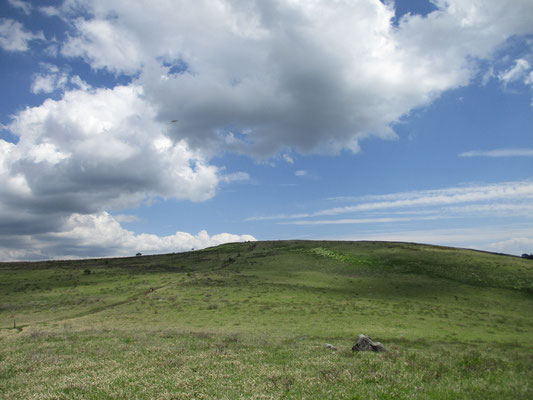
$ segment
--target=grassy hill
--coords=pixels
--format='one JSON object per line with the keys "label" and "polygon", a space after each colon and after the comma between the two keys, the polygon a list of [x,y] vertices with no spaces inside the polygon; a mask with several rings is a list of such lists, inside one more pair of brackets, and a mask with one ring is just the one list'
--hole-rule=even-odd
{"label": "grassy hill", "polygon": [[[0,263],[0,392],[4,398],[54,398],[269,399],[287,398],[346,399],[528,399],[533,397],[533,260],[460,249],[403,243],[359,242],[282,241],[229,244],[194,252],[129,258],[27,263]],[[367,334],[387,347],[387,353],[352,353],[351,347],[359,333]],[[325,342],[335,345],[337,352],[324,347]]]}

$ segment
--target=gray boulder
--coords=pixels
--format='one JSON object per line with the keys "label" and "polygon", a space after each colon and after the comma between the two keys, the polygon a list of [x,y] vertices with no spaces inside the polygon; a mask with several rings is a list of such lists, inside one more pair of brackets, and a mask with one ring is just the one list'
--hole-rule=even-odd
{"label": "gray boulder", "polygon": [[367,335],[360,334],[357,339],[353,347],[352,346],[352,351],[364,351],[385,352],[386,350],[385,346],[379,342],[373,342],[370,337],[366,336]]}

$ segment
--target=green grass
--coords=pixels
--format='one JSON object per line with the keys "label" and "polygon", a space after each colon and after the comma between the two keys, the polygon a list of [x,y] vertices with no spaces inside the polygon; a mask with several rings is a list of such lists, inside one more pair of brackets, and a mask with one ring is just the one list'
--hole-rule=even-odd
{"label": "green grass", "polygon": [[[245,399],[313,398],[358,399],[528,399],[533,397],[533,261],[473,251],[403,243],[283,241],[231,244],[188,253],[118,259],[0,264],[0,392],[4,398],[38,398]],[[352,353],[351,347],[359,333],[368,334],[388,347],[387,353]],[[323,344],[332,343],[339,351],[328,350]]]}

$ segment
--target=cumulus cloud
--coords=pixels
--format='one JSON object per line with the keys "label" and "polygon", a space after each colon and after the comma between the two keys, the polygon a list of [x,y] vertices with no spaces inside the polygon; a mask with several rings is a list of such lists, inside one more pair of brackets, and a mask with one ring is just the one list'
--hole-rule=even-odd
{"label": "cumulus cloud", "polygon": [[154,110],[142,98],[142,88],[132,85],[106,89],[68,90],[60,100],[47,99],[41,106],[25,109],[14,116],[12,121],[6,128],[19,139],[15,144],[0,139],[0,234],[28,234],[62,231],[67,220],[74,214],[84,215],[136,206],[144,200],[156,197],[195,201],[210,199],[215,193],[219,180],[217,167],[210,165],[201,153],[190,149],[184,141],[174,140],[166,134],[166,125],[154,121]]}
{"label": "cumulus cloud", "polygon": [[123,223],[136,222],[140,220],[140,219],[138,216],[130,214],[118,214],[120,215],[115,215],[114,214],[113,219],[119,223]]}
{"label": "cumulus cloud", "polygon": [[66,80],[62,78],[60,80],[55,74],[48,74],[46,75],[40,74],[35,76],[33,82],[31,86],[31,90],[33,94],[42,93],[51,93],[59,87],[63,87],[66,82]]}
{"label": "cumulus cloud", "polygon": [[41,72],[34,74],[32,84],[30,89],[32,93],[36,94],[43,93],[47,94],[58,91],[64,91],[68,88],[73,89],[81,89],[84,91],[91,89],[91,85],[81,79],[78,75],[70,76],[68,71],[62,71],[55,65],[47,63],[41,63]]}
{"label": "cumulus cloud", "polygon": [[[142,99],[142,88],[135,86],[118,86],[112,89],[78,90],[67,91],[61,100],[48,99],[39,107],[28,108],[16,115],[8,128],[19,137],[19,142],[11,147],[9,159],[11,174],[16,171],[24,177],[34,196],[50,193],[76,192],[84,196],[104,190],[103,201],[113,203],[126,193],[133,194],[138,192],[195,201],[205,200],[213,196],[217,183],[217,168],[208,165],[201,153],[190,150],[184,142],[173,140],[166,135],[166,126],[153,120],[154,110]],[[95,198],[85,201],[94,204]]]}
{"label": "cumulus cloud", "polygon": [[74,214],[66,221],[64,230],[59,233],[49,234],[57,239],[56,243],[60,243],[70,255],[86,256],[87,249],[99,249],[97,254],[131,255],[137,252],[150,253],[175,252],[203,248],[230,242],[255,240],[251,235],[237,235],[225,233],[211,236],[204,230],[195,235],[183,232],[177,232],[173,235],[164,237],[148,234],[135,234],[122,228],[118,222],[106,212],[96,214],[84,215]]}
{"label": "cumulus cloud", "polygon": [[[63,225],[60,232],[49,232],[18,237],[9,236],[7,241],[1,240],[0,251],[0,260],[17,260],[21,259],[34,260],[56,258],[78,258],[110,256],[131,256],[139,252],[145,254],[164,253],[186,251],[193,249],[200,249],[230,242],[255,241],[254,236],[223,233],[211,236],[204,230],[195,235],[183,232],[177,232],[173,235],[164,237],[148,234],[136,234],[123,228],[118,221],[106,212],[91,214],[73,214],[63,221]],[[4,238],[0,233],[0,240]]]}
{"label": "cumulus cloud", "polygon": [[56,257],[78,257],[134,254],[138,251],[147,252],[181,251],[210,246],[230,241],[254,240],[251,236],[234,235],[226,233],[210,236],[204,231],[196,235],[180,232],[168,237],[133,233],[122,228],[119,222],[132,222],[136,217],[120,215],[114,218],[105,211],[137,206],[142,201],[156,197],[195,201],[204,201],[214,195],[220,179],[231,181],[249,179],[246,173],[229,174],[221,179],[218,168],[209,164],[200,152],[191,150],[184,141],[176,141],[166,135],[166,126],[154,120],[154,110],[143,100],[141,87],[131,85],[105,89],[68,90],[60,100],[47,99],[41,106],[26,109],[18,113],[6,128],[19,138],[15,144],[0,139],[0,243],[0,259],[40,259]]}
{"label": "cumulus cloud", "polygon": [[59,68],[57,66],[52,64],[43,63],[41,66],[42,72],[34,75],[33,81],[31,87],[31,92],[35,94],[40,93],[50,93],[60,89],[64,89],[69,79],[67,72],[59,71]]}
{"label": "cumulus cloud", "polygon": [[79,56],[84,58],[91,63],[94,68],[107,68],[112,71],[117,72],[133,73],[141,67],[143,60],[134,37],[126,30],[114,25],[113,21],[109,20],[85,20],[79,17],[74,23],[77,30],[84,33],[82,35],[72,38],[62,47],[62,54],[66,56]]}
{"label": "cumulus cloud", "polygon": [[79,0],[67,0],[62,9],[65,15],[75,19],[77,10],[84,9],[89,17],[76,17],[74,24],[76,31],[62,47],[63,55],[84,58],[95,69],[106,69],[114,73],[139,74],[138,84],[143,86],[147,98],[156,109],[159,120],[179,119],[181,123],[172,129],[172,137],[186,140],[194,148],[215,151],[223,149],[266,157],[289,148],[303,153],[334,152],[344,149],[358,152],[360,140],[371,135],[394,140],[393,125],[414,108],[427,105],[444,91],[467,84],[476,72],[475,60],[490,57],[495,48],[511,36],[531,33],[533,4],[526,0],[515,0],[511,6],[496,0],[460,0],[434,1],[437,9],[426,16],[406,14],[395,26],[393,2],[385,4],[377,0],[357,0],[346,2],[323,0],[311,2],[272,0],[259,1],[221,0],[215,3],[205,0],[162,3],[155,7],[147,0],[131,4],[116,0],[87,2]]}
{"label": "cumulus cloud", "polygon": [[27,51],[29,48],[28,43],[33,40],[45,40],[44,36],[42,32],[34,33],[27,31],[20,22],[5,18],[0,18],[0,48],[6,51]]}

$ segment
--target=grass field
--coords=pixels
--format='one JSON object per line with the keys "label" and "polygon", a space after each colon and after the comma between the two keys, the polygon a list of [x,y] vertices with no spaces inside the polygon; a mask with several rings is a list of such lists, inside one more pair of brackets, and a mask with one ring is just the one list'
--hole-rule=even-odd
{"label": "grass field", "polygon": [[[533,260],[458,249],[402,243],[358,242],[283,241],[229,244],[205,250],[176,254],[115,259],[26,263],[0,263],[0,397],[7,399],[134,399],[533,399]],[[387,353],[352,353],[351,346],[361,332],[386,345]],[[337,352],[324,347],[325,342],[335,345]]]}

